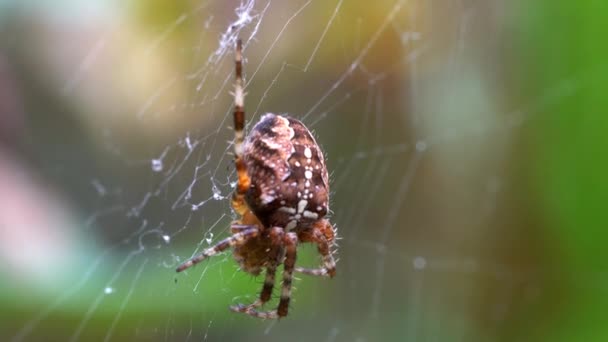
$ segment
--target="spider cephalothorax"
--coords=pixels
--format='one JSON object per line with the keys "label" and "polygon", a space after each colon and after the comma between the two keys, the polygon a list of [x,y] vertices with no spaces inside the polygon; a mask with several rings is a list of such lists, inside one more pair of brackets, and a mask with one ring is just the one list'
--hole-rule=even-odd
{"label": "spider cephalothorax", "polygon": [[[322,152],[308,129],[300,121],[286,116],[270,114],[264,115],[245,139],[244,128],[245,123],[243,106],[244,102],[242,71],[241,40],[237,40],[236,56],[235,109],[234,115],[235,133],[235,163],[238,177],[237,188],[233,195],[232,206],[241,219],[233,222],[231,228],[232,236],[223,240],[183,263],[176,270],[180,272],[230,247],[234,248],[233,254],[243,271],[256,275],[266,268],[266,277],[259,299],[249,305],[232,305],[231,310],[262,318],[279,318],[287,315],[290,301],[292,280],[294,271],[312,275],[334,277],[335,265],[331,249],[334,244],[334,228],[325,217],[328,211],[329,194],[328,175]],[[298,242],[309,242],[316,243],[323,260],[323,266],[315,269],[295,267]],[[274,286],[276,269],[280,264],[284,265],[281,296],[277,310],[258,311],[258,307],[270,300]]]}

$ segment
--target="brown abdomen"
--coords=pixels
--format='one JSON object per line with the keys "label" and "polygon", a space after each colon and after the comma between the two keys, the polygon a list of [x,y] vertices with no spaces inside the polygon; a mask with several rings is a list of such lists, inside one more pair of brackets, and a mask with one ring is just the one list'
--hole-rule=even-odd
{"label": "brown abdomen", "polygon": [[245,141],[244,150],[244,158],[251,181],[251,186],[246,195],[247,204],[265,227],[281,227],[289,230],[299,227],[308,227],[327,214],[329,189],[327,171],[322,152],[308,129],[299,120],[274,114],[265,114],[253,128]]}

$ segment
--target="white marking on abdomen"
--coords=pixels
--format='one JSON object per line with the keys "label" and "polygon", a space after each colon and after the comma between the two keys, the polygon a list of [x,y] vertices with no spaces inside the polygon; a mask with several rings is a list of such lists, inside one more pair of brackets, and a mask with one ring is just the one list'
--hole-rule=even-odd
{"label": "white marking on abdomen", "polygon": [[312,157],[312,153],[310,148],[308,147],[306,147],[304,151],[304,153],[305,157],[310,159]]}
{"label": "white marking on abdomen", "polygon": [[318,214],[307,210],[303,212],[303,216],[307,218],[316,219],[318,218]]}
{"label": "white marking on abdomen", "polygon": [[290,221],[285,227],[286,231],[289,231],[297,226],[297,221],[295,220]]}
{"label": "white marking on abdomen", "polygon": [[264,204],[268,204],[275,200],[277,198],[275,197],[267,194],[263,194],[261,197],[262,201]]}
{"label": "white marking on abdomen", "polygon": [[297,214],[298,213],[302,213],[307,205],[308,203],[308,201],[306,200],[300,200],[298,204]]}
{"label": "white marking on abdomen", "polygon": [[277,210],[291,214],[295,214],[296,213],[296,209],[289,207],[281,207]]}
{"label": "white marking on abdomen", "polygon": [[267,147],[274,150],[280,150],[282,147],[282,145],[273,141],[272,139],[261,139],[264,144],[266,144]]}

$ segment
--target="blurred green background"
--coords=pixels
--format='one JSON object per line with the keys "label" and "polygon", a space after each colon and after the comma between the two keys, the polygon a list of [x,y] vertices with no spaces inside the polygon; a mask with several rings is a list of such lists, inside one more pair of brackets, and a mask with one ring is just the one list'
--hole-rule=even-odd
{"label": "blurred green background", "polygon": [[[608,341],[608,247],[607,214],[608,192],[608,124],[606,86],[608,79],[608,5],[601,1],[374,1],[186,1],[0,2],[0,278],[0,339],[12,341],[120,340],[413,341]],[[306,122],[327,154],[332,189],[331,218],[340,232],[338,276],[332,280],[298,276],[289,317],[277,322],[265,322],[229,312],[228,305],[254,301],[263,280],[240,272],[228,252],[181,274],[174,274],[175,265],[226,235],[233,216],[228,203],[235,177],[230,153],[233,46],[237,35],[245,40],[246,103],[247,119],[255,123],[264,112],[288,113]],[[298,263],[312,266],[319,261],[313,246],[301,246]]]}

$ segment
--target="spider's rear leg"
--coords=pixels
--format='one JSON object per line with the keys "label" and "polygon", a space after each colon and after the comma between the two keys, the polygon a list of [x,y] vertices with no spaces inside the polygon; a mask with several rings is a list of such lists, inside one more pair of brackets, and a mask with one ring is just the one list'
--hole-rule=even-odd
{"label": "spider's rear leg", "polygon": [[290,232],[283,236],[283,243],[285,247],[285,256],[283,276],[282,290],[279,304],[277,310],[265,311],[258,311],[253,308],[249,308],[245,311],[238,311],[243,312],[251,316],[263,319],[277,319],[286,316],[288,312],[291,294],[292,281],[293,277],[293,273],[297,256],[297,245],[298,239],[296,233]]}
{"label": "spider's rear leg", "polygon": [[230,307],[231,311],[245,313],[254,316],[250,312],[261,306],[270,300],[271,298],[275,283],[275,276],[277,267],[281,263],[282,253],[282,248],[280,248],[284,232],[282,228],[275,227],[269,230],[268,236],[271,240],[274,247],[272,250],[273,255],[269,257],[270,261],[266,269],[266,274],[264,284],[259,297],[255,302],[249,305],[238,304]]}
{"label": "spider's rear leg", "polygon": [[296,233],[291,232],[286,234],[284,238],[285,252],[285,256],[283,276],[282,290],[279,305],[277,310],[279,318],[287,315],[290,301],[293,276],[293,273],[297,257],[297,247],[298,239]]}
{"label": "spider's rear leg", "polygon": [[[323,260],[323,266],[319,268],[310,268],[296,267],[294,271],[301,273],[316,276],[326,276],[331,277],[335,276],[336,270],[336,264],[330,249],[330,243],[327,238],[327,231],[316,228],[315,227],[311,234],[302,234],[300,238],[302,242],[309,242],[316,243],[318,247],[318,251],[321,255]],[[333,237],[332,233],[331,237]]]}
{"label": "spider's rear leg", "polygon": [[250,312],[263,305],[271,299],[272,294],[275,282],[275,277],[277,265],[273,265],[266,268],[266,275],[263,287],[260,293],[260,297],[256,301],[249,305],[239,304],[230,307],[230,311],[244,313],[254,316]]}
{"label": "spider's rear leg", "polygon": [[215,245],[206,249],[201,253],[191,258],[177,267],[176,272],[180,272],[201,262],[209,257],[216,255],[231,247],[242,244],[249,239],[257,237],[259,233],[259,230],[257,226],[250,226],[248,229],[244,229],[237,233],[235,233],[231,236],[219,242]]}

